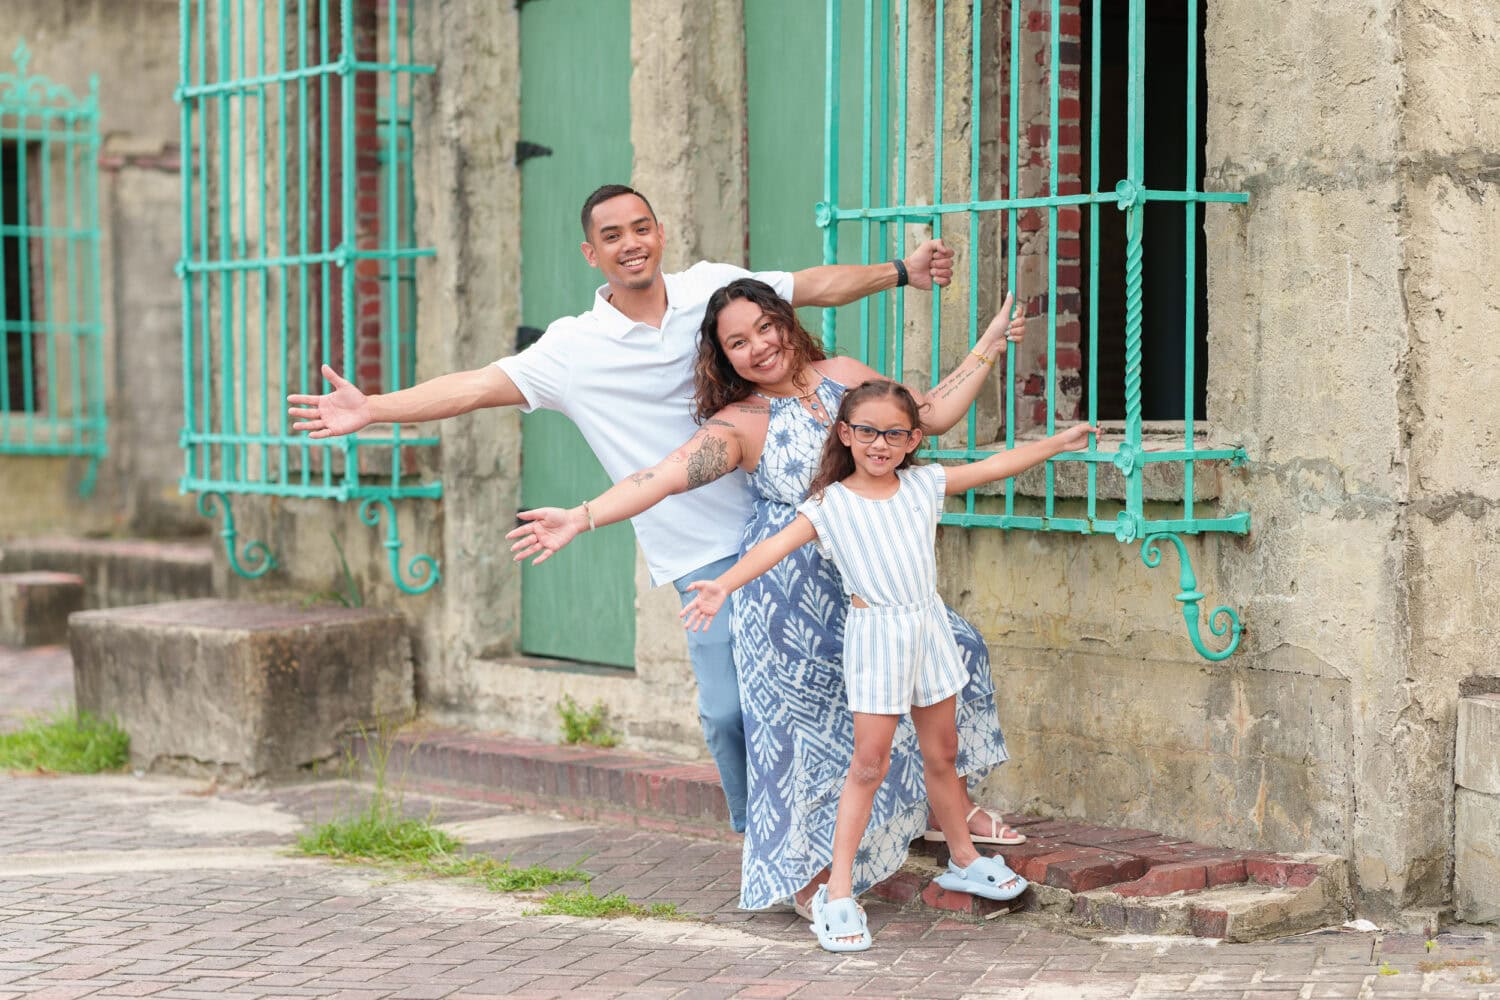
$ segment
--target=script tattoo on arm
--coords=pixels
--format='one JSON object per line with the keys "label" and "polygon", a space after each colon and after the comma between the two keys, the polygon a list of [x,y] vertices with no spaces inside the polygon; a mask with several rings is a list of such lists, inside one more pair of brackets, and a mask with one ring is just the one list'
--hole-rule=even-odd
{"label": "script tattoo on arm", "polygon": [[945,399],[952,395],[958,388],[974,374],[977,368],[970,367],[954,372],[938,386],[942,390],[939,394],[939,398]]}
{"label": "script tattoo on arm", "polygon": [[718,437],[704,435],[698,448],[688,456],[687,476],[688,488],[692,489],[713,481],[725,475],[730,469],[725,442]]}

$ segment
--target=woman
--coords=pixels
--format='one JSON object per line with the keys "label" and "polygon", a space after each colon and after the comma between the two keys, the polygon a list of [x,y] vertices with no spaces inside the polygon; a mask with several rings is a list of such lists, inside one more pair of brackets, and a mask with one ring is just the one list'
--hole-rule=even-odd
{"label": "woman", "polygon": [[[793,307],[762,282],[742,278],[716,291],[706,307],[696,362],[695,414],[703,426],[694,437],[653,468],[642,470],[575,509],[544,508],[522,513],[528,523],[510,533],[517,558],[542,562],[582,531],[631,517],[671,494],[702,486],[739,468],[748,473],[756,502],[741,543],[741,553],[786,526],[796,515],[845,389],[882,375],[854,358],[828,357],[798,322]],[[840,666],[846,605],[836,570],[809,545],[736,594],[730,623],[743,705],[750,783],[740,906],[756,910],[791,897],[802,913],[829,861],[838,799],[852,745],[852,719],[845,700]],[[896,734],[888,778],[876,799],[866,839],[854,866],[857,892],[894,873],[904,859],[909,844],[924,829],[925,793],[915,732],[906,720]],[[947,608],[969,678],[958,705],[959,771],[973,779],[1006,759],[984,642],[973,627]],[[914,394],[923,405],[923,432],[940,435],[962,419],[1007,339],[1021,339],[1022,318],[1007,323],[1012,301],[1009,296],[973,350],[936,388]],[[974,805],[968,814],[977,843],[1020,843],[1024,838]]]}

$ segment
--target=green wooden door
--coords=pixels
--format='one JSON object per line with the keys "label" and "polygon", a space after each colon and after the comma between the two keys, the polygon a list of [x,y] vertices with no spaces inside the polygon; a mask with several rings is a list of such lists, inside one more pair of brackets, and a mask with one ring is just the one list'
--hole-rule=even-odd
{"label": "green wooden door", "polygon": [[[751,269],[795,270],[823,264],[823,231],[814,224],[814,206],[824,198],[824,111],[827,9],[822,0],[756,0],[745,5],[749,208],[749,257]],[[857,205],[861,190],[860,147],[863,135],[859,101],[864,27],[862,0],[843,0],[841,88],[846,97],[840,104],[840,143],[847,155],[840,156],[840,201]],[[839,310],[839,352],[858,355],[858,305]],[[860,263],[859,227],[844,225],[840,233],[839,262]],[[816,335],[822,330],[822,309],[803,308],[798,313],[805,327]],[[891,255],[872,246],[871,260],[881,260]]]}
{"label": "green wooden door", "polygon": [[[629,132],[630,16],[628,0],[546,0],[521,6],[521,137],[552,150],[550,155],[527,159],[522,167],[522,309],[524,325],[543,328],[558,316],[578,314],[591,307],[600,276],[581,258],[578,213],[587,194],[603,183],[629,183],[633,155]],[[522,650],[529,654],[624,666],[634,665],[635,535],[627,522],[585,535],[541,566],[522,568]],[[523,506],[573,506],[609,487],[609,480],[572,423],[557,413],[539,412],[523,417]]]}

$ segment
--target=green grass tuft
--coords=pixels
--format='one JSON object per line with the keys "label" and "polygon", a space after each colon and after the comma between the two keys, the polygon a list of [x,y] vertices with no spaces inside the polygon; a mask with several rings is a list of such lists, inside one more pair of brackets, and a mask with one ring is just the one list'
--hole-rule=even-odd
{"label": "green grass tuft", "polygon": [[686,919],[674,903],[658,903],[647,906],[631,902],[622,892],[602,897],[595,895],[588,889],[554,892],[541,901],[538,909],[527,913],[538,915],[563,915],[600,918],[643,917],[666,919]]}
{"label": "green grass tuft", "polygon": [[508,861],[502,861],[486,856],[468,856],[429,864],[429,870],[440,876],[472,879],[493,892],[522,892],[533,891],[551,885],[576,881],[586,881],[592,876],[574,866],[561,870],[535,865],[524,868],[516,868]]}
{"label": "green grass tuft", "polygon": [[18,731],[0,734],[0,770],[36,770],[70,773],[97,773],[122,768],[128,762],[129,736],[111,720],[100,720],[88,713],[64,710],[47,717],[32,718]]}
{"label": "green grass tuft", "polygon": [[452,856],[462,846],[457,839],[433,826],[427,819],[405,818],[385,801],[375,800],[363,814],[322,824],[310,833],[299,837],[298,846],[304,854],[327,856],[343,860],[368,860],[423,865]]}

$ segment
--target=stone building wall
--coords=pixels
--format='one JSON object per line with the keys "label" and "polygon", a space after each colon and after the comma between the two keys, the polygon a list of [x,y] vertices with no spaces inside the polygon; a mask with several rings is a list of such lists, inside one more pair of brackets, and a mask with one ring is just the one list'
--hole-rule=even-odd
{"label": "stone building wall", "polygon": [[0,62],[12,73],[11,53],[23,38],[31,52],[29,71],[67,86],[79,98],[88,95],[90,75],[99,77],[101,150],[98,179],[101,274],[99,291],[104,340],[104,370],[109,454],[101,464],[94,496],[82,499],[77,491],[89,463],[77,458],[0,455],[0,538],[41,533],[135,533],[165,536],[204,530],[204,522],[176,489],[183,462],[176,441],[181,425],[181,292],[172,270],[181,253],[178,108],[172,99],[178,64],[177,4],[174,0],[90,1],[62,4],[44,0],[15,0],[6,4],[0,35]]}
{"label": "stone building wall", "polygon": [[[1208,208],[1208,441],[1247,449],[1245,468],[1199,468],[1201,513],[1251,511],[1250,536],[1207,536],[1187,541],[1207,603],[1237,607],[1249,628],[1241,652],[1220,665],[1196,657],[1182,628],[1174,554],[1154,571],[1114,538],[943,528],[939,545],[943,595],[987,637],[1012,759],[984,788],[1009,805],[1253,848],[1326,851],[1351,858],[1359,908],[1375,917],[1444,904],[1452,887],[1455,722],[1460,686],[1495,674],[1486,628],[1495,606],[1490,567],[1500,561],[1500,460],[1493,446],[1500,260],[1500,123],[1500,14],[1484,0],[1461,0],[1458,12],[1421,0],[1256,1],[1207,5],[1207,174],[1210,189],[1249,191],[1250,204]],[[245,504],[241,534],[297,549],[299,567],[264,585],[232,583],[247,596],[308,594],[328,588],[336,573],[335,534],[370,603],[399,607],[416,626],[420,698],[431,719],[554,738],[558,699],[605,700],[628,746],[703,755],[675,595],[638,577],[637,671],[561,667],[518,658],[520,576],[499,536],[518,505],[521,424],[516,413],[488,411],[437,428],[444,500],[398,505],[407,549],[440,557],[445,582],[422,599],[396,595],[378,532],[356,523],[352,506],[294,500]],[[432,0],[417,19],[417,54],[438,70],[416,93],[417,240],[439,252],[419,269],[418,378],[478,366],[506,352],[519,318],[520,235],[518,13],[512,4]],[[131,358],[176,356],[178,285],[149,278],[175,258],[174,106],[158,96],[175,85],[175,2],[67,4],[16,0],[9,22],[32,43],[37,71],[49,71],[48,51],[72,51],[66,72],[102,67],[110,170],[105,301],[116,353],[132,335]],[[636,0],[631,6],[633,182],[649,194],[671,235],[667,264],[743,259],[746,215],[743,0]],[[163,381],[138,383],[154,408],[131,410],[120,388],[112,406],[120,433],[97,503],[68,523],[75,530],[173,518],[178,415],[161,412],[180,376],[159,357]],[[48,463],[0,458],[0,496],[57,489],[31,481]],[[964,3],[948,0],[948,44],[962,51]],[[930,310],[909,310],[908,347],[929,337]],[[0,502],[0,534],[35,528]],[[943,314],[969,301],[963,267]],[[917,83],[911,104],[918,123],[931,96]],[[52,512],[79,509],[63,492],[44,504]],[[944,148],[945,161],[962,174],[966,152]],[[934,0],[912,0],[913,19],[929,18]],[[963,110],[954,103],[948,136],[963,132]],[[933,157],[914,132],[912,162]],[[1063,496],[1057,513],[1072,516],[1083,502]],[[1042,56],[1029,21],[1026,52]]]}

